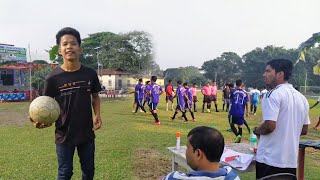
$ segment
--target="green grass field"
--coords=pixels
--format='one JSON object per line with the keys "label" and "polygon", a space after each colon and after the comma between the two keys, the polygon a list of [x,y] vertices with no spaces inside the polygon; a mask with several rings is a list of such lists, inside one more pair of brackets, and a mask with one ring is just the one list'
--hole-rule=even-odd
{"label": "green grass field", "polygon": [[[175,133],[181,131],[181,144],[185,144],[187,133],[194,127],[202,125],[215,127],[223,133],[226,142],[232,142],[234,137],[232,133],[225,131],[228,129],[227,116],[227,112],[195,113],[197,122],[191,122],[187,124],[181,124],[182,120],[178,119],[173,122],[168,118],[173,115],[173,111],[165,112],[164,96],[161,96],[162,101],[159,107],[159,118],[161,122],[161,126],[153,126],[153,117],[149,114],[139,113],[135,115],[131,112],[132,108],[132,97],[120,99],[102,99],[102,112],[103,124],[101,129],[96,132],[96,164],[95,179],[108,179],[112,180],[133,179],[158,179],[170,172],[171,168],[171,159],[166,147],[175,146]],[[0,141],[0,179],[29,179],[56,179],[57,171],[57,163],[54,140],[54,127],[43,129],[35,129],[27,120],[27,112],[29,103],[2,103],[0,106],[0,130],[1,134]],[[306,150],[305,179],[317,179],[320,175],[320,151],[308,148]],[[309,128],[308,135],[303,138],[316,139],[320,139],[320,133],[311,128],[316,122],[318,118],[320,110],[320,105],[310,111],[310,116],[312,124]],[[261,110],[259,106],[257,115],[248,117],[247,120],[251,127],[259,125],[261,117]],[[74,172],[73,179],[81,179],[81,173],[77,155],[75,152],[74,165]],[[256,174],[252,173],[241,174],[241,179],[254,179]],[[249,134],[244,130],[243,142],[248,143]],[[308,99],[311,105],[315,103],[317,99]],[[220,99],[219,109],[221,110],[222,103]],[[201,103],[198,103],[198,110],[200,109]]]}

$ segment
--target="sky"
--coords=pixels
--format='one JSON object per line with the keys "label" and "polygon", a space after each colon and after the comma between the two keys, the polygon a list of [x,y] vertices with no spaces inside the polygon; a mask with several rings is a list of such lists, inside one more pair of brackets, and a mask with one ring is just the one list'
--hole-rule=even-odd
{"label": "sky", "polygon": [[311,37],[313,33],[320,32],[320,0],[314,0],[56,0],[52,1],[38,0],[1,0],[0,13],[0,43],[14,44],[15,46],[28,48],[30,43],[31,59],[49,59],[49,55],[44,51],[55,45],[55,34],[62,28],[67,26],[76,28],[84,38],[93,33],[107,31],[117,33],[124,33],[136,30],[146,31],[151,34],[154,47],[154,59],[161,69],[173,68],[189,66],[196,66],[200,68],[205,61],[211,60],[219,56],[224,52],[234,52],[241,56],[258,47],[263,48],[268,45],[281,46],[288,48],[297,48],[299,44]]}

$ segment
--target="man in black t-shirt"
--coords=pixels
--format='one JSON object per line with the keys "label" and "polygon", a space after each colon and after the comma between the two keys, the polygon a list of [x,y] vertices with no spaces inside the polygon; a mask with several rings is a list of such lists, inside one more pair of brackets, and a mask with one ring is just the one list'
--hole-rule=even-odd
{"label": "man in black t-shirt", "polygon": [[230,103],[230,99],[229,95],[230,97],[230,92],[229,85],[227,82],[224,87],[222,93],[223,91],[222,99],[223,97],[223,111],[226,104],[226,112],[230,111],[229,110]]}
{"label": "man in black t-shirt", "polygon": [[[57,45],[59,46],[59,53],[63,58],[63,64],[55,68],[46,78],[44,93],[44,95],[53,97],[60,104],[61,114],[55,125],[55,133],[56,151],[58,159],[58,179],[71,179],[73,172],[73,157],[75,149],[77,149],[82,171],[82,179],[93,179],[94,173],[94,158],[95,144],[94,140],[95,136],[94,131],[100,128],[102,123],[100,115],[100,101],[98,93],[102,89],[98,79],[97,74],[93,69],[86,67],[80,64],[79,58],[82,51],[80,47],[81,41],[79,32],[72,28],[67,27],[60,30],[56,36]],[[51,126],[34,122],[35,126],[38,128],[42,128]],[[94,111],[95,116],[92,119],[92,106]]]}

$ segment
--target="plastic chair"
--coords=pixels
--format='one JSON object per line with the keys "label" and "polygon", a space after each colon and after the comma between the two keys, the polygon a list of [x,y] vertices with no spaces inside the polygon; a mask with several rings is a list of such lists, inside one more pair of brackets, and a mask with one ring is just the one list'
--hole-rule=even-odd
{"label": "plastic chair", "polygon": [[274,174],[263,177],[257,180],[297,180],[297,179],[296,175],[288,173],[276,173],[278,174]]}

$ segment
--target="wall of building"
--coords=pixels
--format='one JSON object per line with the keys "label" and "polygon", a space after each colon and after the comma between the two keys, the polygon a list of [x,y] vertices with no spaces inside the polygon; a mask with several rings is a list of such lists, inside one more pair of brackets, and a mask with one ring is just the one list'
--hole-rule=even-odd
{"label": "wall of building", "polygon": [[105,85],[106,90],[111,90],[115,89],[115,75],[102,75],[104,76],[100,76],[100,82],[104,87]]}
{"label": "wall of building", "polygon": [[[123,75],[102,75],[100,79],[100,83],[101,82],[103,86],[105,86],[107,90],[113,89],[118,90],[122,88],[125,89],[134,89],[135,85],[138,83],[138,79],[132,77],[132,75],[125,75],[121,74]],[[161,85],[159,86],[164,86],[164,79],[160,78],[157,80],[157,84]],[[150,78],[143,78],[143,84],[145,84],[145,82],[150,80]],[[111,81],[111,83],[108,82]],[[121,81],[121,85],[120,83]]]}

